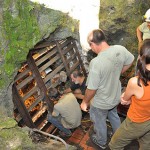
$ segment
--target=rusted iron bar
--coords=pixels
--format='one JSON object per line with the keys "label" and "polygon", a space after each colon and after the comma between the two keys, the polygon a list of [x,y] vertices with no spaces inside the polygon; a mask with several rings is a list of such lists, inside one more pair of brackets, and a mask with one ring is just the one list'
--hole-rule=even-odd
{"label": "rusted iron bar", "polygon": [[[47,94],[47,90],[51,87],[55,87],[59,85],[61,83],[58,81],[54,82],[53,79],[54,76],[61,71],[64,70],[66,71],[68,77],[70,78],[70,74],[77,68],[80,68],[84,73],[86,77],[86,72],[83,64],[77,47],[75,42],[73,38],[69,37],[68,39],[57,41],[42,41],[45,43],[38,43],[35,47],[34,49],[30,50],[30,51],[27,57],[26,68],[23,68],[16,77],[15,80],[13,92],[13,100],[16,107],[17,113],[16,118],[18,122],[23,120],[27,126],[31,127],[32,128],[37,128],[43,130],[47,132],[51,132],[55,129],[57,129],[48,122],[46,117],[48,112],[47,109],[51,112],[53,111],[53,103],[49,98]],[[43,79],[42,77],[42,72],[46,70],[49,66],[53,70],[47,74]],[[29,105],[27,107],[25,103],[32,96],[34,101]],[[43,100],[46,102],[47,107],[40,105]],[[41,107],[35,111],[31,111],[36,107]],[[56,63],[59,61],[59,64]]]}
{"label": "rusted iron bar", "polygon": [[21,98],[19,94],[15,85],[16,84],[13,84],[12,89],[12,93],[14,97],[13,96],[13,101],[14,103],[17,107],[20,114],[23,119],[23,120],[26,124],[27,126],[31,128],[35,128],[35,126],[31,118],[29,113],[26,108],[24,104],[21,100]]}
{"label": "rusted iron bar", "polygon": [[87,76],[87,74],[85,68],[81,59],[81,57],[78,50],[77,46],[74,39],[73,44],[74,42],[74,47],[76,51],[79,61],[80,64],[85,77]]}
{"label": "rusted iron bar", "polygon": [[44,99],[46,101],[48,108],[48,109],[51,113],[53,110],[53,108],[54,104],[50,100],[47,94],[47,89],[44,83],[42,77],[41,79],[41,74],[39,73],[38,68],[36,65],[34,60],[32,56],[32,52],[30,50],[29,53],[27,57],[27,62],[29,66],[29,67],[32,71],[33,74],[38,86],[39,86],[39,87],[41,91],[42,92],[43,92],[45,96]]}
{"label": "rusted iron bar", "polygon": [[69,70],[68,65],[67,67],[66,61],[64,56],[60,45],[58,41],[56,41],[56,46],[57,44],[58,51],[60,55],[60,59],[61,58],[66,70],[68,76],[70,77]]}

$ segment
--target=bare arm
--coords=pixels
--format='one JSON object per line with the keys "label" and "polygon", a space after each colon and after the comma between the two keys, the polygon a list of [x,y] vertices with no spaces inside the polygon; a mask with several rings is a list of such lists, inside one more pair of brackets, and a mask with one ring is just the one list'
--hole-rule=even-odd
{"label": "bare arm", "polygon": [[134,80],[135,79],[131,78],[128,83],[127,87],[125,91],[121,96],[121,104],[126,105],[130,104],[131,102],[131,98],[134,94],[135,89],[134,86],[135,82],[134,84]]}
{"label": "bare arm", "polygon": [[131,64],[123,66],[123,68],[121,72],[122,73],[126,72],[132,65],[133,61]]}
{"label": "bare arm", "polygon": [[140,53],[140,49],[143,43],[143,39],[142,36],[143,38],[143,33],[139,30],[139,26],[137,29],[137,33],[138,43],[138,53]]}
{"label": "bare arm", "polygon": [[72,92],[71,88],[67,88],[69,89],[64,90],[64,94],[66,94]]}
{"label": "bare arm", "polygon": [[96,92],[96,90],[94,90],[86,89],[85,95],[83,100],[81,104],[81,108],[83,111],[87,111],[87,109],[89,105],[90,101],[94,96]]}
{"label": "bare arm", "polygon": [[143,41],[142,39],[142,35],[143,35],[141,31],[140,32],[139,27],[137,27],[137,31],[136,29],[137,33],[137,35],[138,41],[139,43]]}
{"label": "bare arm", "polygon": [[75,97],[80,99],[84,99],[84,95],[83,95],[80,93],[74,93]]}

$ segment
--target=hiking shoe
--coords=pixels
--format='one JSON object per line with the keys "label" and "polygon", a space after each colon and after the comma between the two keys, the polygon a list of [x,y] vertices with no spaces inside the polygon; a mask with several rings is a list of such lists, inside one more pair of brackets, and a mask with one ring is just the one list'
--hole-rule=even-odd
{"label": "hiking shoe", "polygon": [[59,131],[59,135],[62,137],[69,137],[73,134],[71,133],[72,134],[67,134],[62,131]]}
{"label": "hiking shoe", "polygon": [[106,149],[107,145],[103,145],[99,144],[96,138],[96,136],[92,135],[91,138],[92,142],[102,149]]}

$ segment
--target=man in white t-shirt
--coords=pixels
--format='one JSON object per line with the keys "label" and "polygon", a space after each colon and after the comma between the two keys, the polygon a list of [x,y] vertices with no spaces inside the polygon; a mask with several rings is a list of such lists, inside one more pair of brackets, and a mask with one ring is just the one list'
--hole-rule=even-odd
{"label": "man in white t-shirt", "polygon": [[[95,133],[91,136],[91,140],[102,149],[106,149],[107,137],[107,129],[106,120],[108,116],[108,118],[112,126],[113,132],[117,131],[116,130],[120,125],[120,119],[117,113],[117,108],[116,108],[120,101],[121,91],[120,74],[124,72],[131,66],[134,59],[134,56],[124,47],[120,45],[108,45],[106,38],[102,30],[98,29],[96,29],[90,32],[88,38],[88,42],[92,50],[97,54],[99,54],[95,58],[91,60],[89,67],[89,74],[87,80],[87,87],[84,98],[82,102],[81,107],[84,111],[87,111],[88,106],[90,103],[90,118],[92,121],[94,125],[94,129]],[[90,102],[91,99],[91,104]]]}

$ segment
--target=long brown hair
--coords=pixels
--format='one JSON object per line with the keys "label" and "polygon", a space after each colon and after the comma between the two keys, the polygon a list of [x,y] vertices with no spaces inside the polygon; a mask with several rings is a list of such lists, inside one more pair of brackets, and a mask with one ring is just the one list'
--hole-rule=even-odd
{"label": "long brown hair", "polygon": [[137,71],[138,79],[138,85],[141,86],[140,81],[141,79],[143,83],[146,87],[148,85],[148,81],[150,81],[150,69],[149,71],[146,67],[147,64],[150,64],[150,39],[145,39],[147,40],[144,40],[143,44],[140,49],[140,57],[137,64],[138,73]]}

